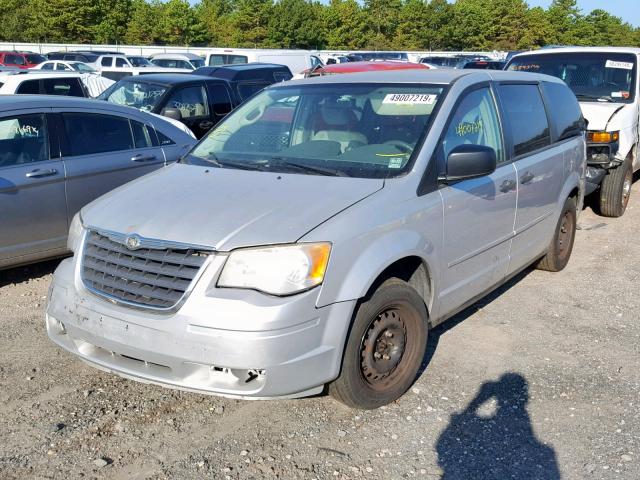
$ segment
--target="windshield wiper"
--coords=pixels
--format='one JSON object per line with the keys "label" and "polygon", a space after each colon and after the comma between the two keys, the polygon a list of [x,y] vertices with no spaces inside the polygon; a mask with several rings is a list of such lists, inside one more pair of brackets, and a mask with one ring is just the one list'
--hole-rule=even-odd
{"label": "windshield wiper", "polygon": [[577,99],[578,98],[582,98],[595,100],[600,101],[613,102],[612,98],[608,96],[600,96],[588,94],[576,94]]}
{"label": "windshield wiper", "polygon": [[330,176],[334,176],[347,177],[348,175],[344,172],[340,170],[331,168],[327,168],[300,163],[295,162],[288,160],[283,157],[270,157],[270,161],[274,161],[278,162],[278,165],[298,171],[311,173],[321,175]]}
{"label": "windshield wiper", "polygon": [[221,160],[216,156],[214,152],[210,152],[206,157],[202,157],[190,155],[188,155],[192,157],[205,162],[210,163],[219,168],[230,168],[242,170],[256,170],[263,171],[267,169],[266,165],[257,163],[253,163],[239,162],[225,159]]}

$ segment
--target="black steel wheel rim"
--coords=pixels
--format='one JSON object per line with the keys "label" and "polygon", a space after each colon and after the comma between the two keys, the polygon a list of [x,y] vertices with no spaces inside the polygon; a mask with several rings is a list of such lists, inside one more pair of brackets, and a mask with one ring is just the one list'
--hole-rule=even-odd
{"label": "black steel wheel rim", "polygon": [[363,335],[360,351],[360,363],[361,373],[365,381],[373,388],[384,389],[393,378],[395,373],[403,367],[402,363],[407,347],[407,328],[404,317],[409,314],[406,307],[397,305],[385,308],[375,317]]}

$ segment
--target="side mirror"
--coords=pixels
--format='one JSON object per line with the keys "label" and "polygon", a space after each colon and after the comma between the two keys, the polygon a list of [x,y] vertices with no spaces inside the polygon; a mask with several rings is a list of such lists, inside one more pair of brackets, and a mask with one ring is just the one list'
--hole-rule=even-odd
{"label": "side mirror", "polygon": [[456,146],[449,154],[447,160],[446,181],[456,181],[481,177],[491,174],[496,170],[497,164],[497,157],[494,149],[486,146],[470,144]]}
{"label": "side mirror", "polygon": [[168,107],[167,107],[162,110],[162,116],[175,120],[180,121],[182,120],[182,115],[180,110],[176,108]]}

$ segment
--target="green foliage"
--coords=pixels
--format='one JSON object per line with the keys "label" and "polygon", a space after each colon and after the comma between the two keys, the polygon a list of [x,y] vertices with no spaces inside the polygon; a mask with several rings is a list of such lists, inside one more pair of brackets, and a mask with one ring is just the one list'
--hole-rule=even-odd
{"label": "green foliage", "polygon": [[332,0],[322,3],[318,0],[201,0],[194,5],[188,0],[0,0],[0,41],[118,44],[202,45],[237,47],[269,47],[319,49],[474,50],[503,50],[536,48],[546,45],[640,45],[640,30],[601,9],[584,14],[577,6],[577,0],[553,0],[548,9],[530,8],[525,0],[411,0]]}

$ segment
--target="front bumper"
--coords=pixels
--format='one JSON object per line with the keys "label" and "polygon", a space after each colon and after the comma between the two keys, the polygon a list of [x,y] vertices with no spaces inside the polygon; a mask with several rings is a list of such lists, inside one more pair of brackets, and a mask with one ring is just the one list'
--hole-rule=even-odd
{"label": "front bumper", "polygon": [[118,305],[88,292],[81,283],[76,258],[62,261],[55,273],[46,310],[47,335],[58,345],[98,368],[132,379],[195,392],[245,398],[297,397],[319,393],[325,384],[338,377],[344,344],[355,301],[337,303],[321,308],[315,307],[319,289],[284,298],[272,297],[257,292],[209,287],[220,272],[224,259],[219,257],[210,263],[188,298],[177,312],[165,315]]}

